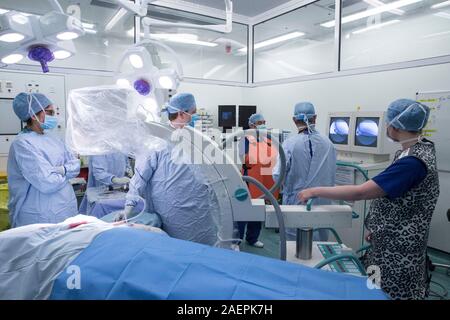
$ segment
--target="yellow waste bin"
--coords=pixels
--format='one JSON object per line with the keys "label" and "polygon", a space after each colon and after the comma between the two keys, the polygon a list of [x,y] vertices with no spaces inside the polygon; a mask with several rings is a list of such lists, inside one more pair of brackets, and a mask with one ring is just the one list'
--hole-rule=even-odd
{"label": "yellow waste bin", "polygon": [[7,207],[9,194],[8,189],[8,184],[6,183],[2,183],[4,184],[0,184],[0,232],[9,228],[9,212]]}

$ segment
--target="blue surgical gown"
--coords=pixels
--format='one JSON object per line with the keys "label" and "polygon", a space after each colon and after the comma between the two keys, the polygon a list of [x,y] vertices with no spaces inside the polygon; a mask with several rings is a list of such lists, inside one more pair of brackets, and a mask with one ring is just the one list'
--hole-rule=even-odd
{"label": "blue surgical gown", "polygon": [[[315,129],[310,133],[300,133],[287,139],[282,146],[286,156],[286,176],[283,185],[283,205],[299,205],[301,203],[297,196],[300,191],[309,188],[323,186],[334,186],[336,173],[336,151],[329,139],[319,134]],[[280,172],[280,165],[278,160],[273,170],[273,175],[274,179],[278,179]],[[331,204],[331,200],[318,198],[314,202],[314,204],[321,205]],[[327,232],[320,232],[320,237],[315,236],[315,240],[326,240],[327,236]],[[288,229],[287,233],[290,240],[295,236],[295,229]]]}
{"label": "blue surgical gown", "polygon": [[[124,177],[130,164],[127,156],[120,153],[111,153],[106,155],[90,156],[89,159],[89,172],[87,188],[105,186],[105,187],[113,185],[112,180],[115,177],[120,178]],[[79,212],[81,213],[90,214],[90,207],[89,209],[86,193],[81,202]]]}
{"label": "blue surgical gown", "polygon": [[196,165],[179,163],[171,155],[174,148],[167,144],[167,145],[145,156],[136,157],[135,173],[130,183],[130,189],[127,195],[127,205],[136,205],[136,196],[144,197],[147,205],[146,211],[159,214],[163,224],[162,229],[172,237],[184,240],[192,241],[209,245],[214,245],[217,241],[217,228],[213,219],[213,213],[217,208],[218,204],[212,189],[201,176],[201,172]]}
{"label": "blue surgical gown", "polygon": [[[9,200],[8,204],[11,226],[16,227],[37,223],[58,223],[78,213],[76,197],[72,186],[68,180],[78,176],[80,163],[68,150],[62,140],[49,133],[40,134],[30,131],[22,131],[13,142],[10,148],[7,167],[9,190]],[[66,175],[61,175],[56,168],[66,165]]]}

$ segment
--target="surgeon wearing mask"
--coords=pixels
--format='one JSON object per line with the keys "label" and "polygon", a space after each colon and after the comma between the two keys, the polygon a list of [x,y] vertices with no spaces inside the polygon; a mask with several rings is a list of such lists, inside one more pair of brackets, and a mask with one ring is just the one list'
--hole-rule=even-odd
{"label": "surgeon wearing mask", "polygon": [[[173,144],[168,143],[165,146],[151,152],[146,156],[140,156],[136,158],[135,173],[130,183],[130,189],[127,195],[126,206],[121,218],[125,215],[129,217],[133,207],[137,205],[139,196],[146,200],[146,212],[159,214],[162,220],[163,228],[171,237],[210,245],[214,245],[217,240],[217,231],[211,214],[214,204],[210,188],[198,175],[194,165],[183,163],[178,163],[176,158],[172,157],[172,152],[175,148]],[[172,97],[168,103],[166,110],[168,114],[171,127],[181,130],[188,125],[194,126],[196,117],[196,102],[194,96],[188,93],[181,93]]]}
{"label": "surgeon wearing mask", "polygon": [[50,132],[57,126],[57,120],[52,102],[45,95],[38,93],[19,93],[13,101],[14,112],[21,121],[26,122],[26,126],[13,142],[10,149],[7,168],[10,200],[8,204],[11,226],[16,227],[37,223],[58,223],[77,214],[77,202],[73,188],[68,180],[77,177],[80,169],[80,161],[65,147],[64,143]]}
{"label": "surgeon wearing mask", "polygon": [[[298,134],[287,139],[282,146],[286,156],[286,176],[283,185],[283,197],[282,201],[283,205],[299,205],[300,201],[297,196],[299,192],[305,189],[318,186],[335,186],[336,164],[336,152],[334,146],[328,138],[320,134],[315,128],[316,118],[317,118],[314,106],[308,102],[301,102],[295,105],[293,120],[298,130]],[[326,241],[329,233],[325,230],[318,230],[314,235],[314,240],[319,241]],[[293,241],[296,236],[296,229],[288,228],[286,232],[288,240]],[[276,181],[280,174],[280,164],[278,160],[273,170],[273,176]],[[315,204],[322,205],[332,204],[330,200],[324,198],[315,200]]]}
{"label": "surgeon wearing mask", "polygon": [[[109,154],[93,156],[89,156],[89,172],[87,188],[107,187],[122,186],[129,183],[130,179],[127,175],[131,176],[131,168],[129,160],[126,155],[119,153],[109,153]],[[80,206],[79,212],[85,214],[90,214],[91,209],[88,203],[87,195],[85,194],[81,203]]]}
{"label": "surgeon wearing mask", "polygon": [[[248,176],[252,177],[264,184],[265,187],[269,189],[275,184],[272,177],[272,168],[276,161],[278,154],[276,148],[272,146],[272,141],[266,130],[266,122],[262,114],[256,113],[249,117],[249,128],[255,130],[263,130],[253,134],[246,135],[241,141],[239,146],[240,151],[240,155],[243,161],[243,165],[242,174]],[[263,248],[264,244],[258,240],[261,229],[261,222],[238,222],[238,228],[241,240],[245,238],[249,245],[259,248]],[[249,183],[249,190],[252,198],[255,199],[259,197],[263,194],[255,185]],[[276,192],[274,197],[278,198],[278,192]],[[247,227],[246,234],[244,233]]]}
{"label": "surgeon wearing mask", "polygon": [[429,282],[426,251],[430,224],[440,191],[434,143],[424,138],[421,133],[428,120],[430,112],[428,107],[418,102],[407,99],[399,99],[390,104],[387,110],[387,136],[398,144],[401,150],[397,152],[391,165],[385,170],[371,180],[361,185],[311,188],[298,193],[299,199],[303,202],[315,197],[352,201],[361,200],[372,200],[365,225],[369,233],[366,238],[372,247],[364,254],[363,261],[366,268],[377,266],[381,273],[381,288],[394,299],[425,299],[429,292]]}

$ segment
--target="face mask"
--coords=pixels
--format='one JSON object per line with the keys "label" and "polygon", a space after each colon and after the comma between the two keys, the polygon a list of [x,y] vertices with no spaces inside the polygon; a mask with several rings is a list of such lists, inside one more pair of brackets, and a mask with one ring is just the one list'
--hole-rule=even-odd
{"label": "face mask", "polygon": [[420,136],[412,138],[399,141],[395,140],[389,135],[388,131],[386,131],[387,139],[389,142],[394,143],[402,144],[414,141],[421,141],[422,137],[423,136]]}
{"label": "face mask", "polygon": [[200,120],[200,116],[196,113],[195,113],[191,115],[191,121],[189,122],[189,126],[194,127],[195,127],[195,123]]}
{"label": "face mask", "polygon": [[35,99],[44,113],[45,113],[45,111],[39,100],[35,98],[33,94],[29,94],[29,103],[28,107],[29,109],[29,113],[33,114],[37,122],[39,122],[41,129],[46,130],[50,130],[56,128],[58,121],[56,116],[45,115],[45,119],[44,124],[40,122],[37,116],[34,112],[31,107],[32,103],[32,100]]}
{"label": "face mask", "polygon": [[262,124],[263,125],[259,125],[255,127],[260,130],[264,130],[267,129],[267,126]]}
{"label": "face mask", "polygon": [[56,116],[52,116],[46,115],[45,118],[45,122],[40,124],[41,128],[44,130],[50,130],[56,128],[57,124],[58,124],[58,120]]}

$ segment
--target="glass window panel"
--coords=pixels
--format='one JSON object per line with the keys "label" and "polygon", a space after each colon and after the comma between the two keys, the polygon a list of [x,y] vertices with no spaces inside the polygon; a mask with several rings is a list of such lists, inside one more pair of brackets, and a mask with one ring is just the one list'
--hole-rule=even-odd
{"label": "glass window panel", "polygon": [[353,1],[344,1],[342,13],[342,46],[341,65],[342,69],[347,69],[401,62],[450,54],[450,2],[446,0],[393,0],[375,0]]}
{"label": "glass window panel", "polygon": [[[134,18],[132,14],[128,13],[124,16],[109,30],[105,30],[105,27],[114,15],[118,12],[119,8],[114,4],[98,0],[82,0],[77,3],[80,7],[81,20],[89,30],[85,35],[73,40],[76,51],[75,55],[63,60],[55,60],[49,63],[50,71],[52,66],[105,71],[115,71],[122,53],[134,42]],[[0,4],[0,8],[8,10],[8,9],[38,15],[43,15],[53,10],[48,1],[10,0],[2,0]],[[69,0],[60,0],[59,3],[65,12],[69,6],[75,3]],[[21,64],[38,65],[38,63],[30,60],[27,58],[21,61]],[[131,36],[125,31],[133,30]]]}
{"label": "glass window panel", "polygon": [[335,11],[335,0],[321,0],[256,25],[254,29],[254,81],[257,82],[330,72],[335,69],[334,38],[334,27],[326,28],[319,26],[324,21],[334,19]]}
{"label": "glass window panel", "polygon": [[[150,32],[153,39],[160,39],[177,53],[183,67],[185,77],[226,81],[247,82],[247,55],[246,51],[239,50],[247,47],[248,39],[248,26],[243,24],[233,23],[233,29],[231,33],[227,34],[206,30],[185,28],[165,27],[151,27]],[[225,24],[224,20],[209,17],[201,15],[168,8],[150,5],[148,16],[155,19],[163,20],[169,22],[181,22],[201,25],[214,24]],[[160,54],[163,58],[164,53]]]}

